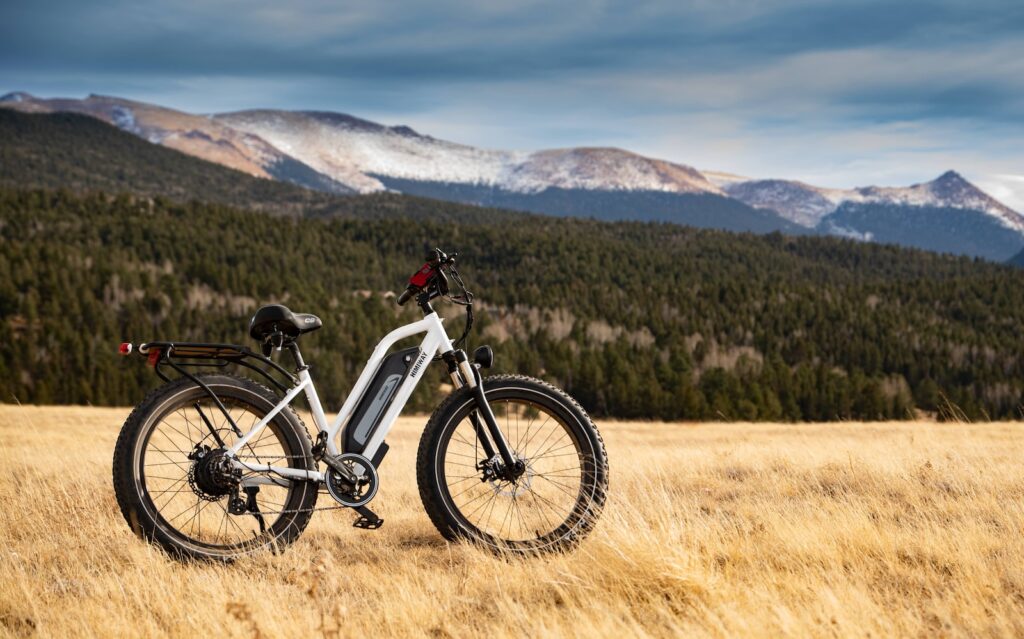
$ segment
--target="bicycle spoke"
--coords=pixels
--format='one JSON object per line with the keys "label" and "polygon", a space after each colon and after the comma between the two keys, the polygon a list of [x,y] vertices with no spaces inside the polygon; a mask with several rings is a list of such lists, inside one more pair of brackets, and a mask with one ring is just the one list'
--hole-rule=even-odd
{"label": "bicycle spoke", "polygon": [[571,441],[566,444],[558,446],[560,440],[555,442],[540,454],[536,455],[530,457],[530,459],[535,460],[544,458],[548,456],[547,453],[552,452],[559,450],[563,450],[569,447],[575,447],[575,443]]}
{"label": "bicycle spoke", "polygon": [[489,525],[495,507],[497,503],[497,497],[498,493],[496,491],[492,494],[491,499],[487,503],[490,507],[484,512],[488,512],[486,521],[485,526]]}
{"label": "bicycle spoke", "polygon": [[[548,433],[537,447],[539,449],[544,447],[547,443],[551,436],[555,434],[559,429],[561,425],[557,421],[548,432]],[[529,450],[529,446],[530,442],[527,442],[522,453],[527,458],[532,457],[526,452]]]}
{"label": "bicycle spoke", "polygon": [[[550,420],[550,416],[538,427],[533,436],[525,441],[522,448],[523,452],[525,453],[533,439],[539,435],[539,433],[543,432],[544,427]],[[552,431],[558,428],[559,424],[556,422],[555,426],[554,426]]]}
{"label": "bicycle spoke", "polygon": [[[537,495],[533,490],[528,491],[536,506],[538,511],[544,519],[545,523],[549,530],[554,530],[555,526],[552,526],[550,521],[547,517],[546,513],[544,512],[542,503],[537,500]],[[555,514],[557,517],[557,512]]]}

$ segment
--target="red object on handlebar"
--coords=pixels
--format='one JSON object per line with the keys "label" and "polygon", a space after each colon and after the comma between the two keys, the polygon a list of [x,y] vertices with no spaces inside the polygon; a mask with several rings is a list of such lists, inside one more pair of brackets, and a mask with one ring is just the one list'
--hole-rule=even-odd
{"label": "red object on handlebar", "polygon": [[420,269],[409,278],[409,284],[421,289],[426,286],[432,273],[433,273],[434,268],[429,262],[424,264],[422,268]]}
{"label": "red object on handlebar", "polygon": [[406,289],[397,299],[397,305],[402,306],[414,295],[428,288],[433,280],[437,282],[437,295],[447,295],[449,291],[446,278],[443,270],[446,266],[450,268],[454,263],[455,257],[459,254],[455,253],[448,255],[438,249],[434,249],[427,257],[427,262],[409,278],[409,283]]}

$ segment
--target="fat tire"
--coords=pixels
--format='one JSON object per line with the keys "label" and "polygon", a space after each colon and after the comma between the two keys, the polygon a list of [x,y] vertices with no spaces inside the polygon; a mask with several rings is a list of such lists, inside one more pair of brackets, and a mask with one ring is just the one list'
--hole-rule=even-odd
{"label": "fat tire", "polygon": [[[280,550],[297,539],[310,522],[318,493],[317,486],[311,482],[303,482],[295,513],[286,513],[273,525],[280,529],[264,543],[252,544],[232,552],[221,552],[196,546],[179,539],[154,517],[144,503],[145,498],[135,462],[137,448],[153,420],[161,418],[174,408],[176,398],[188,397],[189,389],[202,389],[189,379],[183,378],[168,383],[153,390],[134,408],[123,425],[114,450],[112,473],[115,495],[122,514],[132,530],[139,537],[157,544],[170,554],[180,559],[229,561],[265,549]],[[197,376],[220,397],[248,403],[254,409],[268,413],[281,399],[268,388],[252,379],[226,374],[208,374]],[[312,444],[308,431],[299,417],[290,406],[279,412],[273,421],[287,441],[289,448],[304,457],[306,470],[317,470],[311,452]]]}
{"label": "fat tire", "polygon": [[560,536],[540,543],[499,539],[475,529],[451,513],[445,497],[448,489],[442,485],[438,467],[438,453],[446,427],[464,411],[467,403],[474,403],[472,388],[463,387],[450,394],[435,410],[426,425],[419,443],[417,458],[417,477],[420,497],[425,510],[434,525],[442,536],[449,540],[468,540],[500,553],[531,554],[571,550],[593,529],[607,498],[608,482],[608,458],[601,435],[583,408],[571,397],[560,389],[542,380],[520,375],[499,375],[484,378],[483,382],[486,396],[501,399],[514,399],[518,390],[524,398],[535,402],[538,396],[544,397],[545,408],[558,410],[578,437],[589,443],[594,454],[594,472],[591,501],[586,508]]}

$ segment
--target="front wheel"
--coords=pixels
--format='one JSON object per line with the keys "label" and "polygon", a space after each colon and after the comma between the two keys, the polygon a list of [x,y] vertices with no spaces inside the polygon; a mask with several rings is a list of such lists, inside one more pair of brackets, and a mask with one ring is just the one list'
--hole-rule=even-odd
{"label": "front wheel", "polygon": [[420,495],[426,511],[441,534],[448,539],[465,538],[498,550],[518,552],[559,551],[570,548],[591,531],[606,500],[608,481],[608,462],[602,439],[585,411],[564,392],[542,381],[522,376],[498,376],[484,379],[485,394],[496,419],[516,457],[525,463],[526,471],[514,480],[499,479],[491,470],[498,459],[487,459],[472,421],[477,406],[471,388],[458,389],[437,408],[426,427],[418,450],[417,473]]}

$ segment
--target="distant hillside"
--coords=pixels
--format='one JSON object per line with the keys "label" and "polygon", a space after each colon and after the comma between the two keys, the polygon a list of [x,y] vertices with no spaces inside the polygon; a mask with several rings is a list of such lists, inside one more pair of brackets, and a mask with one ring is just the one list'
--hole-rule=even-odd
{"label": "distant hillside", "polygon": [[159,195],[182,201],[193,199],[258,208],[300,211],[299,207],[316,202],[321,196],[299,187],[272,180],[258,178],[163,147],[148,142],[89,116],[71,113],[27,114],[0,108],[0,184],[8,186],[28,186]]}
{"label": "distant hillside", "polygon": [[734,200],[710,194],[636,193],[551,189],[535,194],[524,194],[468,185],[442,185],[385,179],[389,187],[412,195],[464,203],[422,201],[417,198],[384,193],[354,197],[340,197],[269,179],[259,178],[151,143],[90,116],[64,112],[35,114],[0,108],[0,185],[124,192],[164,196],[178,201],[201,200],[290,215],[378,217],[382,216],[441,217],[463,221],[480,221],[507,214],[494,208],[615,220],[630,217],[739,231],[807,233],[805,229],[780,218],[772,212],[754,209]]}
{"label": "distant hillside", "polygon": [[[157,381],[149,368],[115,355],[118,341],[169,338],[247,342],[245,324],[256,305],[276,301],[323,316],[325,329],[302,339],[326,405],[336,407],[382,333],[415,316],[415,309],[398,310],[386,292],[399,290],[427,247],[439,245],[463,254],[463,275],[479,297],[480,317],[472,344],[493,343],[498,369],[543,376],[565,387],[596,415],[665,419],[792,420],[907,418],[916,407],[950,416],[1015,418],[1024,398],[1024,280],[1014,268],[913,250],[827,238],[741,235],[661,224],[607,223],[563,218],[496,216],[489,221],[466,224],[425,216],[418,221],[357,219],[298,220],[236,210],[224,206],[102,194],[80,197],[64,192],[0,189],[0,327],[0,385],[7,400],[130,405]],[[436,370],[415,396],[414,407],[423,411],[434,403],[444,374]]]}
{"label": "distant hillside", "polygon": [[0,186],[17,187],[62,188],[78,192],[98,191],[166,197],[181,202],[194,200],[231,205],[278,214],[315,217],[403,217],[478,222],[513,213],[386,193],[356,197],[331,195],[274,180],[259,178],[149,142],[90,116],[71,113],[25,113],[0,108]]}
{"label": "distant hillside", "polygon": [[824,217],[818,227],[823,233],[853,237],[863,240],[911,246],[935,251],[984,257],[996,261],[1004,261],[1020,251],[1024,242],[1019,230],[1009,228],[997,218],[977,210],[930,206],[904,206],[885,204],[847,202],[842,204],[836,211]]}
{"label": "distant hillside", "polygon": [[376,176],[388,187],[404,193],[445,200],[557,216],[591,217],[598,220],[613,221],[627,220],[668,222],[701,228],[709,228],[742,232],[767,233],[777,231],[793,235],[812,234],[811,230],[785,220],[772,211],[753,208],[737,200],[710,193],[674,193],[659,191],[624,191],[572,189],[550,187],[536,193],[519,193],[498,188],[474,185],[416,181]]}
{"label": "distant hillside", "polygon": [[226,126],[207,116],[188,113],[155,105],[115,97],[91,95],[84,100],[62,99],[41,100],[25,93],[15,92],[0,97],[0,107],[28,113],[77,113],[91,116],[150,142],[257,177],[279,180],[330,193],[354,193],[352,189],[315,170],[256,136]]}

